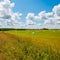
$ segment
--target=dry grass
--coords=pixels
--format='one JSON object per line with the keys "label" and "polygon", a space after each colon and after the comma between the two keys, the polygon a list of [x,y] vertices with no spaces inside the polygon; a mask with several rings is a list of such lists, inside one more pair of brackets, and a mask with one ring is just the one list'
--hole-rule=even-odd
{"label": "dry grass", "polygon": [[[51,31],[47,30],[46,31],[44,30],[32,30],[20,31],[16,31],[12,30],[14,31],[5,31],[7,32],[4,31],[0,32],[0,60],[60,60],[60,46],[59,48],[60,44],[60,31],[55,30],[55,31],[54,33],[52,29]],[[34,34],[31,33],[34,32]]]}

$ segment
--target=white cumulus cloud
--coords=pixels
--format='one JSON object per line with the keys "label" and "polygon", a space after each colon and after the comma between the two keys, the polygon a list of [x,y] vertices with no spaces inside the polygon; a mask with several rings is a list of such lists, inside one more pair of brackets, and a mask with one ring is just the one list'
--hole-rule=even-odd
{"label": "white cumulus cloud", "polygon": [[[60,4],[59,4],[53,7],[52,11],[51,12],[41,11],[40,13],[38,13],[38,15],[35,15],[34,13],[29,13],[27,14],[26,19],[27,21],[29,21],[29,18],[32,22],[37,23],[36,25],[38,24],[41,23],[42,26],[45,27],[43,25],[50,25],[55,27],[56,25],[60,26]],[[39,22],[39,23],[36,22]],[[29,22],[28,23],[29,23]],[[31,22],[30,22],[31,23]],[[50,28],[50,27],[49,28]]]}
{"label": "white cumulus cloud", "polygon": [[57,5],[53,7],[51,12],[44,11],[46,10],[39,12],[36,16],[35,13],[33,13],[29,12],[26,17],[22,17],[26,19],[25,20],[24,22],[19,21],[21,20],[22,13],[16,12],[15,12],[12,10],[15,5],[15,3],[11,3],[11,1],[9,0],[3,0],[5,1],[0,1],[0,27],[6,28],[5,27],[19,28],[30,28],[28,29],[32,28],[30,29],[35,28],[35,29],[39,28],[39,29],[43,27],[54,28],[52,27],[57,28],[55,27],[60,28],[60,4]]}
{"label": "white cumulus cloud", "polygon": [[15,3],[11,3],[10,0],[3,0],[5,1],[1,1],[0,4],[0,23],[1,27],[14,27],[15,23],[14,23],[16,20],[20,20],[20,16],[23,14],[17,12],[13,12],[12,8],[14,7]]}

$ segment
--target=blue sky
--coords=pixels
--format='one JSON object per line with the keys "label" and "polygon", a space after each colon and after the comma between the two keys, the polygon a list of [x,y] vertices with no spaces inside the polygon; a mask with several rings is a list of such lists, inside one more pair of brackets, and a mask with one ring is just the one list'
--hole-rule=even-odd
{"label": "blue sky", "polygon": [[49,28],[56,28],[60,29],[60,1],[58,0],[0,0],[0,27],[4,27],[3,28],[7,27],[10,28],[8,27],[19,28],[32,28],[30,29],[37,28],[35,29],[42,28],[46,28],[44,27]]}
{"label": "blue sky", "polygon": [[18,11],[24,14],[25,15],[30,12],[32,12],[36,14],[37,14],[41,11],[46,10],[47,12],[51,11],[54,6],[60,3],[60,0],[10,0],[15,3],[14,11]]}
{"label": "blue sky", "polygon": [[23,14],[22,19],[23,20],[25,20],[25,17],[29,12],[34,13],[35,13],[36,16],[39,12],[46,10],[45,11],[49,12],[53,10],[52,9],[54,6],[59,4],[60,2],[60,0],[12,0],[10,1],[15,3],[15,7],[12,9],[15,11],[21,12]]}

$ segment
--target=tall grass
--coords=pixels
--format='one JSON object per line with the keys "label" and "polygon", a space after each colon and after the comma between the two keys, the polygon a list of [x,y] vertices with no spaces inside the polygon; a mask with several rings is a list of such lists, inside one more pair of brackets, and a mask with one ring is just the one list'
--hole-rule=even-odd
{"label": "tall grass", "polygon": [[[60,31],[56,30],[22,30],[24,31],[20,30],[22,31],[15,30],[11,30],[13,31],[0,32],[0,60],[60,60],[60,46],[59,48],[60,44]],[[34,34],[31,33],[34,32]]]}

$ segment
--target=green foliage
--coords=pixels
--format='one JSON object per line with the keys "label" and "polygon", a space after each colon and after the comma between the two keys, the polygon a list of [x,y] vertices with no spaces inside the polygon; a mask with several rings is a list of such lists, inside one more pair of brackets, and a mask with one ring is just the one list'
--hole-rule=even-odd
{"label": "green foliage", "polygon": [[42,28],[44,29],[40,29],[43,30],[50,30],[47,28]]}

